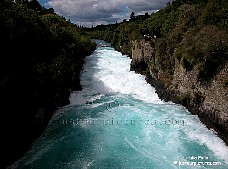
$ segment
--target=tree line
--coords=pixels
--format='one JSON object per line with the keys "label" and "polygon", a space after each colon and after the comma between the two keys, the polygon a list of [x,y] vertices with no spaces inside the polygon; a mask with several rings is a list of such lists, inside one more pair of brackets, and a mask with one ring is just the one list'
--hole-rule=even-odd
{"label": "tree line", "polygon": [[227,63],[228,57],[228,0],[176,0],[166,5],[166,7],[150,15],[147,14],[139,16],[135,16],[134,11],[131,15],[129,21],[124,20],[123,22],[117,24],[103,25],[99,25],[91,29],[87,29],[91,37],[103,39],[111,42],[114,48],[126,54],[131,55],[131,49],[132,45],[131,42],[135,40],[139,41],[143,39],[150,42],[152,47],[154,47],[156,56],[162,62],[160,62],[167,77],[172,76],[174,68],[175,58],[184,66],[187,71],[192,70],[194,66],[199,65],[199,69],[200,71],[198,79],[205,84],[209,83],[221,68]]}
{"label": "tree line", "polygon": [[86,56],[91,54],[94,49],[95,51],[96,46],[81,28],[55,13],[54,8],[47,9],[39,4],[37,0],[0,0],[0,45],[1,52],[0,59],[0,82],[1,114],[3,120],[0,127],[4,130],[2,137],[3,142],[2,147],[3,166],[5,167],[22,156],[34,140],[41,135],[53,113],[58,107],[63,106],[69,103],[69,95],[72,90],[81,90],[80,81],[80,74],[83,63]]}

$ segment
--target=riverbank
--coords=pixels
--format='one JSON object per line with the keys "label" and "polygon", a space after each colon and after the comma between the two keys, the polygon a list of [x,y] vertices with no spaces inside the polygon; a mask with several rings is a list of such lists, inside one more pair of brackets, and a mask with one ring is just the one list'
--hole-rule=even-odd
{"label": "riverbank", "polygon": [[[31,168],[35,169],[46,168],[75,168],[79,169],[88,167],[93,168],[126,168],[137,169],[142,168],[147,169],[156,168],[173,168],[186,169],[187,162],[193,164],[198,162],[202,167],[208,168],[213,164],[218,169],[225,169],[228,165],[228,148],[221,139],[203,125],[196,116],[192,116],[184,107],[177,104],[167,103],[161,101],[156,93],[154,88],[145,81],[145,77],[130,70],[131,59],[110,47],[98,47],[94,53],[86,58],[81,77],[82,91],[76,91],[71,94],[69,105],[63,107],[56,112],[41,138],[37,139],[23,158],[14,163],[11,167],[15,169],[24,169]],[[194,161],[190,159],[194,157]]]}
{"label": "riverbank", "polygon": [[228,106],[227,90],[223,82],[224,78],[228,75],[228,64],[225,65],[213,79],[211,83],[207,84],[200,83],[198,80],[199,73],[199,69],[196,67],[190,71],[187,71],[179,61],[175,58],[174,68],[172,76],[168,76],[162,67],[162,61],[159,61],[154,52],[155,48],[148,42],[144,40],[138,42],[132,42],[132,55],[131,70],[141,74],[146,75],[147,82],[154,86],[159,97],[161,99],[165,101],[171,101],[175,103],[181,104],[187,108],[192,114],[196,114],[200,119],[207,127],[215,130],[220,138],[222,138],[228,146],[228,116],[227,112]]}
{"label": "riverbank", "polygon": [[228,2],[225,0],[221,0],[218,4],[218,0],[198,1],[191,1],[176,0],[169,4],[164,8],[148,16],[143,16],[139,15],[131,18],[129,21],[125,21],[111,25],[102,25],[89,29],[91,37],[98,37],[110,41],[115,49],[132,57],[131,70],[146,75],[147,81],[155,87],[158,94],[162,100],[175,102],[184,106],[193,114],[197,114],[200,118],[209,128],[213,128],[222,139],[228,144],[228,111],[228,29],[227,18]]}
{"label": "riverbank", "polygon": [[12,1],[4,0],[0,2],[0,21],[1,49],[2,55],[0,59],[0,83],[1,117],[2,121],[0,124],[3,130],[2,134],[1,155],[2,156],[0,168],[4,168],[19,159],[30,147],[34,140],[41,136],[53,114],[59,107],[69,104],[69,96],[72,91],[81,90],[80,79],[81,70],[84,63],[84,58],[89,55],[95,50],[96,46],[85,34],[81,28],[55,13],[53,9],[47,9],[41,6],[37,3],[33,4],[35,1]]}

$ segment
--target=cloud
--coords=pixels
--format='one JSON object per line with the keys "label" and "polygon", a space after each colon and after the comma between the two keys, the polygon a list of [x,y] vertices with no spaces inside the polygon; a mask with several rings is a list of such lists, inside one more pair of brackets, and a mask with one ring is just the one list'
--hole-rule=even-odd
{"label": "cloud", "polygon": [[[101,23],[104,24],[114,23],[114,22],[129,18],[131,12],[135,11],[135,14],[141,14],[142,12],[146,12],[151,13],[160,9],[166,6],[167,2],[171,1],[173,0],[50,0],[44,5],[54,8],[57,13],[78,24],[86,26],[96,25]],[[42,1],[44,0],[39,0]]]}
{"label": "cloud", "polygon": [[127,0],[123,1],[125,5],[129,7],[131,10],[136,12],[143,11],[157,10],[162,8],[171,0]]}

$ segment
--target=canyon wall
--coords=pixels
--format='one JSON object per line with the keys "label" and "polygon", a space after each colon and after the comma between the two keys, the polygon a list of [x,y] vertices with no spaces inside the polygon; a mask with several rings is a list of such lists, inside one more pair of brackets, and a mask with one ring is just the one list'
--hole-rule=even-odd
{"label": "canyon wall", "polygon": [[167,71],[167,67],[172,66],[168,65],[167,66],[161,65],[166,61],[157,56],[155,47],[153,42],[157,41],[153,38],[151,42],[144,40],[136,41],[132,41],[132,56],[131,69],[138,73],[146,75],[146,79],[151,85],[155,87],[157,93],[160,98],[165,101],[172,101],[181,104],[187,108],[192,114],[198,115],[201,121],[206,124],[208,128],[213,128],[224,141],[228,144],[228,138],[227,134],[228,128],[228,98],[227,85],[224,81],[228,76],[228,63],[214,76],[210,82],[206,84],[201,82],[198,80],[199,70],[199,65],[195,65],[191,70],[186,70],[177,58],[174,57],[173,63],[169,63],[173,65],[171,72]]}

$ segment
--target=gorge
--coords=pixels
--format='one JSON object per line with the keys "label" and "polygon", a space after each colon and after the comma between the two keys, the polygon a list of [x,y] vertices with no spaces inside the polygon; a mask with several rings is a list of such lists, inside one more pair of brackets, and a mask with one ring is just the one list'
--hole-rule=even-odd
{"label": "gorge", "polygon": [[26,155],[8,168],[26,169],[32,168],[36,169],[41,168],[80,168],[85,169],[128,168],[137,169],[142,168],[146,169],[155,168],[211,168],[215,167],[219,169],[227,168],[228,164],[228,150],[225,144],[216,134],[213,130],[207,129],[205,125],[201,123],[197,116],[193,115],[182,106],[171,102],[165,102],[160,100],[155,92],[155,89],[146,82],[144,75],[137,74],[130,70],[131,59],[110,47],[98,47],[92,55],[86,57],[84,66],[81,77],[82,90],[72,92],[70,98],[70,104],[61,108],[56,111],[43,135],[35,141]]}
{"label": "gorge", "polygon": [[228,54],[228,30],[227,17],[225,13],[228,9],[228,5],[227,1],[223,0],[219,3],[215,0],[192,1],[186,0],[176,0],[157,12],[150,15],[140,15],[132,17],[129,21],[125,21],[121,23],[106,25],[99,25],[91,29],[86,29],[92,37],[103,39],[110,42],[115,49],[132,58],[131,69],[146,76],[148,82],[154,86],[158,95],[162,100],[175,102],[184,106],[193,114],[197,114],[200,118],[209,128],[213,128],[217,131],[219,136],[227,143],[227,124],[228,116],[227,112],[228,92],[228,72],[227,68]]}
{"label": "gorge", "polygon": [[1,100],[3,137],[1,168],[86,168],[146,168],[214,168],[223,169],[228,167],[228,113],[228,15],[228,0],[190,0],[176,0],[155,13],[135,16],[133,14],[129,20],[125,19],[120,23],[105,25],[100,25],[90,28],[79,26],[56,14],[53,8],[47,9],[43,7],[35,0],[2,0],[0,4],[0,22],[1,48],[2,54],[0,60],[0,96]]}

